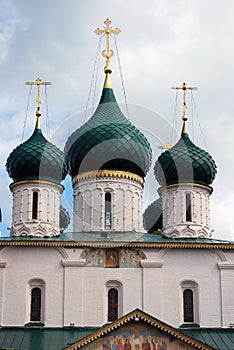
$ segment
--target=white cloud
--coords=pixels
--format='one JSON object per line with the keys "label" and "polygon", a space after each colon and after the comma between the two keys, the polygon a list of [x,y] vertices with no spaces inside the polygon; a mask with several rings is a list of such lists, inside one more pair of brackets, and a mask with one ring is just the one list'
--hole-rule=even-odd
{"label": "white cloud", "polygon": [[[51,135],[56,134],[59,127],[72,115],[82,110],[86,105],[98,39],[92,31],[97,27],[102,27],[105,17],[110,17],[113,22],[113,27],[119,27],[122,31],[117,38],[127,98],[132,105],[140,105],[166,116],[169,124],[173,122],[175,93],[170,90],[170,86],[180,84],[184,81],[199,88],[195,95],[199,116],[209,150],[218,164],[218,177],[214,184],[215,190],[211,198],[214,233],[217,237],[232,237],[232,213],[234,206],[231,190],[234,167],[232,148],[234,107],[232,101],[234,43],[232,37],[234,30],[233,14],[234,4],[232,0],[220,1],[188,0],[150,0],[146,2],[126,1],[89,0],[84,2],[72,0],[68,1],[62,0],[40,1],[40,6],[29,0],[5,0],[0,2],[1,23],[0,28],[0,62],[1,80],[0,103],[1,124],[0,133],[1,144],[0,155],[1,168],[0,172],[1,182],[5,186],[9,181],[5,172],[5,156],[20,142],[22,133],[28,94],[28,90],[24,85],[24,81],[33,80],[39,76],[44,80],[51,80],[54,84],[48,88]],[[113,80],[116,96],[122,103],[124,99],[118,69],[117,54],[113,59]],[[33,90],[24,138],[29,137],[34,127],[35,92]],[[156,134],[152,147],[156,149],[159,139],[167,139],[152,118],[152,128]],[[103,82],[103,71],[104,61],[101,57],[96,93],[98,98]],[[11,193],[1,186],[1,199],[10,206],[4,210],[10,211]],[[196,143],[205,148],[197,125],[194,131]],[[177,118],[182,114],[181,101],[183,97],[179,96]],[[45,108],[43,107],[42,127],[46,135]],[[144,128],[144,122],[133,116],[132,121]],[[219,210],[224,213],[218,217]],[[189,109],[189,117],[193,112]],[[62,146],[62,138],[58,142]],[[155,181],[155,195],[157,186]],[[76,128],[77,124],[70,127]]]}

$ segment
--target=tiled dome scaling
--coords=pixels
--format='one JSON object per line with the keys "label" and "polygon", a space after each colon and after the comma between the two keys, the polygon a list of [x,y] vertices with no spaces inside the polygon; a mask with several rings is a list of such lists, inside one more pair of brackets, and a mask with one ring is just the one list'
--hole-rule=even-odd
{"label": "tiled dome scaling", "polygon": [[148,232],[153,232],[157,231],[162,230],[162,224],[163,226],[162,219],[162,202],[161,198],[159,198],[156,200],[147,207],[143,215],[143,223],[144,229]]}
{"label": "tiled dome scaling", "polygon": [[171,149],[164,152],[159,156],[154,169],[155,174],[156,178],[160,185],[167,185],[179,183],[184,183],[189,182],[201,184],[206,185],[210,185],[213,181],[217,172],[215,163],[209,153],[196,146],[190,139],[187,133],[182,133],[180,139],[175,146],[174,145]]}
{"label": "tiled dome scaling", "polygon": [[58,183],[64,179],[67,173],[67,165],[64,153],[57,147],[48,141],[46,139],[39,128],[35,128],[34,132],[30,138],[26,141],[14,149],[7,159],[6,167],[10,177],[15,181],[37,179],[46,180]]}
{"label": "tiled dome scaling", "polygon": [[121,111],[117,103],[112,88],[104,88],[100,102],[93,116],[82,126],[73,133],[69,138],[66,144],[65,151],[68,157],[69,165],[69,171],[72,177],[84,172],[99,170],[103,169],[108,170],[117,170],[128,171],[144,177],[149,169],[151,162],[151,148],[145,136],[134,126],[127,120]]}

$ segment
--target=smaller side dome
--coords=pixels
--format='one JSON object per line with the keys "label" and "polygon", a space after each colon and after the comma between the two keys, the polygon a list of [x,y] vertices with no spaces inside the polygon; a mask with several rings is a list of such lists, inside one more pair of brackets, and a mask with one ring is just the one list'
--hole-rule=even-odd
{"label": "smaller side dome", "polygon": [[163,223],[162,220],[162,202],[161,198],[158,198],[158,199],[151,203],[146,209],[143,215],[143,225],[145,230],[150,233],[153,232],[162,230]]}
{"label": "smaller side dome", "polygon": [[182,132],[180,140],[171,149],[164,152],[159,156],[154,168],[154,171],[156,178],[160,185],[168,185],[189,182],[201,184],[208,186],[213,182],[217,171],[216,165],[209,153],[195,145],[190,139],[186,132]]}
{"label": "smaller side dome", "polygon": [[10,177],[15,181],[37,179],[42,179],[54,182],[59,183],[65,178],[68,170],[66,159],[64,153],[59,148],[48,141],[43,135],[40,128],[38,127],[39,123],[37,119],[36,127],[31,137],[12,151],[7,160],[6,164],[6,168]]}
{"label": "smaller side dome", "polygon": [[70,223],[70,216],[67,210],[61,205],[60,206],[60,231],[61,233],[65,231],[63,230],[66,230]]}

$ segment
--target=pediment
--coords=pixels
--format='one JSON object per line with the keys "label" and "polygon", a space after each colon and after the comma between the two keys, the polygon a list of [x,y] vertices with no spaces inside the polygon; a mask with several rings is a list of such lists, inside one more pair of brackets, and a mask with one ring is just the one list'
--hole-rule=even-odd
{"label": "pediment", "polygon": [[213,348],[188,336],[169,325],[153,317],[138,309],[137,309],[109,324],[107,324],[91,334],[64,348],[64,350],[76,350],[82,348],[88,350],[191,350],[195,349],[206,350],[213,350]]}

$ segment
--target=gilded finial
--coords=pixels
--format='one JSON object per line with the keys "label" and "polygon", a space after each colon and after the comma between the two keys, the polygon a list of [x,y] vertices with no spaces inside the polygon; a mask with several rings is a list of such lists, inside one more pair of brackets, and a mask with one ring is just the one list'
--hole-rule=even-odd
{"label": "gilded finial", "polygon": [[106,64],[104,70],[105,74],[107,75],[104,87],[111,87],[111,83],[110,78],[108,75],[112,73],[112,69],[110,65],[110,58],[113,57],[114,53],[115,52],[111,49],[110,48],[110,38],[111,34],[119,35],[118,34],[122,31],[118,28],[112,29],[112,27],[110,26],[112,22],[111,21],[108,17],[104,22],[105,26],[104,29],[97,28],[97,29],[93,31],[98,35],[105,35],[106,37],[106,49],[102,51],[102,56],[106,58]]}
{"label": "gilded finial", "polygon": [[35,82],[25,82],[25,85],[37,85],[37,97],[36,101],[37,103],[36,118],[37,116],[36,128],[40,129],[40,123],[39,118],[41,115],[40,107],[41,103],[40,94],[40,86],[43,85],[50,85],[53,83],[49,82],[42,82],[40,78],[38,77]]}
{"label": "gilded finial", "polygon": [[186,123],[188,119],[187,114],[186,94],[187,90],[197,90],[197,87],[188,87],[186,83],[185,82],[179,87],[177,87],[173,86],[172,89],[181,90],[183,90],[183,114],[182,118],[183,122],[183,126],[182,133],[187,133],[187,123]]}
{"label": "gilded finial", "polygon": [[166,149],[167,150],[171,149],[171,145],[168,143],[165,145],[161,146],[157,146],[158,149]]}

